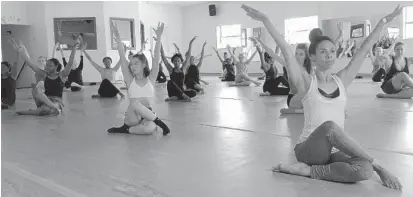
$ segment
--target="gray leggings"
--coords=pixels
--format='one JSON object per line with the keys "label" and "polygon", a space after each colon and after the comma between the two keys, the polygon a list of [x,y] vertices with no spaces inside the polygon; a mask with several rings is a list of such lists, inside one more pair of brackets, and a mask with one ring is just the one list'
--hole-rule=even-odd
{"label": "gray leggings", "polygon": [[[321,125],[309,136],[307,140],[299,144],[297,144],[294,150],[297,160],[311,166],[311,178],[346,183],[353,183],[369,179],[372,175],[373,171],[372,163],[374,159],[354,140],[345,133],[338,125],[331,121],[326,121]],[[336,153],[331,153],[333,146],[340,151]]]}

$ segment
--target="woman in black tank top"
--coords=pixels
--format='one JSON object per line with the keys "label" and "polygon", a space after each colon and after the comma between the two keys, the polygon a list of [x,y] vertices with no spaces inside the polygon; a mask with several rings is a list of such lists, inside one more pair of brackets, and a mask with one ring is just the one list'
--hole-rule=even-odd
{"label": "woman in black tank top", "polygon": [[185,78],[185,84],[187,89],[194,90],[197,92],[199,92],[202,94],[204,93],[204,89],[201,87],[200,80],[200,75],[199,70],[201,67],[203,62],[204,56],[204,50],[206,44],[207,44],[206,41],[203,45],[201,53],[201,56],[199,61],[198,64],[195,64],[195,57],[193,56],[190,57],[190,65],[187,70]]}
{"label": "woman in black tank top", "polygon": [[164,63],[167,69],[170,74],[170,79],[167,83],[168,98],[164,101],[175,101],[177,100],[190,102],[192,98],[196,96],[196,91],[192,90],[185,90],[184,87],[185,74],[189,65],[189,60],[191,56],[191,52],[192,44],[196,37],[195,37],[190,41],[188,50],[186,54],[186,60],[183,62],[182,54],[176,54],[172,56],[171,60],[174,65],[173,67],[168,61],[162,46],[161,47],[161,56]]}
{"label": "woman in black tank top", "polygon": [[380,93],[376,95],[379,98],[397,98],[408,99],[413,97],[413,80],[409,74],[409,67],[413,62],[413,57],[404,57],[404,53],[406,46],[401,42],[396,43],[394,48],[395,54],[386,64],[386,74],[384,78],[384,81],[381,86],[382,91],[386,94]]}
{"label": "woman in black tank top", "polygon": [[[33,97],[35,101],[37,108],[24,111],[17,112],[18,115],[36,115],[40,116],[49,115],[57,115],[61,113],[63,108],[62,95],[63,90],[65,81],[70,73],[76,51],[79,44],[73,46],[69,61],[66,67],[61,71],[62,66],[58,60],[54,58],[48,60],[44,70],[40,69],[36,64],[30,60],[28,53],[24,45],[20,44],[13,39],[11,39],[12,44],[14,48],[15,48],[28,64],[31,69],[38,75],[43,79],[39,83],[35,91],[33,91]],[[45,92],[42,92],[40,86],[44,85]]]}
{"label": "woman in black tank top", "polygon": [[[282,76],[277,77],[278,73],[278,71],[274,66],[274,61],[271,57],[267,52],[263,53],[259,45],[258,45],[258,41],[254,38],[252,38],[253,42],[257,45],[256,47],[261,61],[261,68],[265,73],[265,81],[263,87],[263,93],[260,93],[260,96],[281,95],[287,95],[290,91],[289,85],[287,80]],[[282,84],[287,87],[279,87],[280,84]]]}

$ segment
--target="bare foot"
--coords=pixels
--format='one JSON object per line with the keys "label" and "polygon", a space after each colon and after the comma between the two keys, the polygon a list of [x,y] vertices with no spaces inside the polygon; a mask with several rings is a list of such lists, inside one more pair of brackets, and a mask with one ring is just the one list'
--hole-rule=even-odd
{"label": "bare foot", "polygon": [[397,177],[392,174],[388,171],[379,165],[375,164],[377,165],[373,165],[373,168],[379,176],[382,181],[384,186],[388,187],[393,189],[402,190],[402,185]]}
{"label": "bare foot", "polygon": [[311,171],[310,166],[304,163],[297,162],[299,163],[291,164],[279,164],[272,169],[273,172],[280,172],[285,173],[302,176],[309,177],[310,177],[310,173]]}
{"label": "bare foot", "polygon": [[255,84],[257,87],[261,85],[261,83],[260,82],[256,82]]}
{"label": "bare foot", "polygon": [[205,81],[204,84],[206,85],[210,85],[208,84],[210,83]]}

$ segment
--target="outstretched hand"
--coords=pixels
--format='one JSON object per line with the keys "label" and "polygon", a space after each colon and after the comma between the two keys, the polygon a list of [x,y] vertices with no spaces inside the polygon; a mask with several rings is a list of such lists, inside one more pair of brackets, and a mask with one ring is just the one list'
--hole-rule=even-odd
{"label": "outstretched hand", "polygon": [[191,40],[190,42],[192,42],[196,40],[197,36],[194,36]]}
{"label": "outstretched hand", "polygon": [[156,34],[157,38],[160,38],[163,33],[164,27],[164,23],[158,22],[158,24],[157,29],[153,29]]}
{"label": "outstretched hand", "polygon": [[387,24],[397,17],[399,15],[400,15],[403,9],[403,6],[402,8],[399,4],[392,13],[384,17],[386,20],[386,24]]}
{"label": "outstretched hand", "polygon": [[257,38],[253,37],[248,38],[253,42],[254,46],[258,45],[258,41]]}
{"label": "outstretched hand", "polygon": [[268,19],[268,17],[264,14],[253,8],[244,4],[240,7],[245,10],[246,14],[253,19],[259,21],[264,21]]}
{"label": "outstretched hand", "polygon": [[205,47],[207,43],[207,41],[205,41],[203,45],[203,47]]}

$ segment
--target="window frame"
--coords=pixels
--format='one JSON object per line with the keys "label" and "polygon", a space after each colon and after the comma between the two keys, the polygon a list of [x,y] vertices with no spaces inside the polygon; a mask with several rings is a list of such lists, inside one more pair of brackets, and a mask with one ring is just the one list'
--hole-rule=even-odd
{"label": "window frame", "polygon": [[[296,40],[300,40],[290,36],[291,34],[301,32],[299,33],[307,32],[309,32],[308,33],[304,42],[305,43],[309,43],[308,36],[308,35],[312,29],[317,28],[319,28],[319,19],[318,15],[310,15],[312,16],[296,17],[292,18],[288,18],[284,20],[284,28],[285,28],[284,32],[285,38],[289,44],[293,44],[304,43]],[[289,28],[290,25],[292,26],[293,25],[288,23],[293,20],[299,20],[301,19],[305,19],[317,21],[315,27],[305,27],[297,29]]]}
{"label": "window frame", "polygon": [[[242,40],[242,36],[243,30],[241,26],[241,24],[233,24],[231,25],[220,25],[216,27],[216,33],[217,37],[216,48],[219,49],[225,49],[227,44],[226,44],[222,41],[225,39],[235,38],[239,38],[239,45],[235,46],[230,46],[233,47],[242,47],[243,42]],[[223,37],[222,34],[223,34],[222,29],[224,28],[221,28],[226,26],[239,26],[240,30],[240,34],[238,35],[227,36]]]}
{"label": "window frame", "polygon": [[413,18],[411,21],[407,21],[407,16],[408,10],[412,12],[411,14],[413,15],[413,6],[408,6],[403,9],[403,10],[403,39],[413,39],[413,33],[408,37],[407,38],[407,33],[406,29],[408,28],[405,28],[409,25],[413,26]]}

